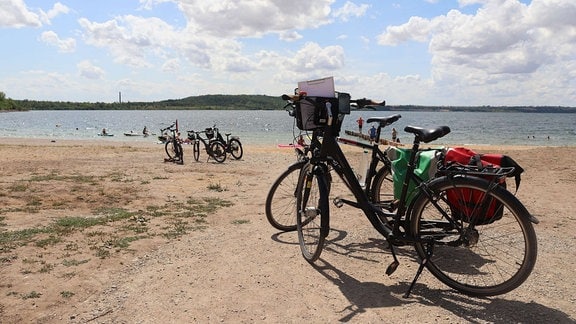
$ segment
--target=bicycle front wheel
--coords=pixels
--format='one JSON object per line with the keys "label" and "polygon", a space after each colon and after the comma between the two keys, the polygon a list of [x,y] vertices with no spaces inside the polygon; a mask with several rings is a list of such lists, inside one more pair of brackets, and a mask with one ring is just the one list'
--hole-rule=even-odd
{"label": "bicycle front wheel", "polygon": [[[457,177],[453,178],[441,177],[432,181],[429,187],[434,194],[431,198],[423,194],[416,198],[412,212],[411,227],[413,235],[421,240],[414,245],[421,260],[426,258],[428,252],[432,253],[426,265],[430,272],[446,285],[463,293],[474,296],[492,296],[506,293],[520,286],[530,274],[535,264],[537,256],[537,239],[527,210],[515,196],[501,187],[491,188],[488,180],[472,177]],[[426,240],[433,241],[426,244]]]}
{"label": "bicycle front wheel", "polygon": [[170,140],[165,143],[165,151],[167,155],[170,160],[173,160],[177,158],[177,154],[175,145],[173,140]]}
{"label": "bicycle front wheel", "polygon": [[243,155],[243,148],[241,143],[238,139],[234,138],[230,140],[229,147],[230,152],[233,157],[237,160],[241,159]]}
{"label": "bicycle front wheel", "polygon": [[289,166],[276,180],[272,185],[267,195],[265,207],[267,220],[275,228],[282,231],[293,231],[297,229],[296,220],[296,193],[300,171],[306,162],[302,161],[303,162],[297,162]]}
{"label": "bicycle front wheel", "polygon": [[307,261],[311,263],[318,259],[322,251],[329,228],[329,218],[328,189],[324,171],[318,170],[313,164],[307,163],[303,168],[299,177],[298,186],[296,193],[296,202],[298,210],[297,215],[297,226],[299,242],[302,254]]}
{"label": "bicycle front wheel", "polygon": [[200,142],[199,140],[195,140],[193,144],[193,156],[195,160],[195,161],[199,161],[200,151]]}
{"label": "bicycle front wheel", "polygon": [[214,141],[209,144],[210,156],[215,160],[220,163],[223,163],[226,159],[226,153],[224,145],[220,142],[218,141]]}

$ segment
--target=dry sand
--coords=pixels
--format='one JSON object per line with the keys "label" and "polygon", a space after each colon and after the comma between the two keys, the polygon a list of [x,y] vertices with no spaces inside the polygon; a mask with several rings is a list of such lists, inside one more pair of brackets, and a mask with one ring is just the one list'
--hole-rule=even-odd
{"label": "dry sand", "polygon": [[[479,323],[573,323],[576,319],[576,222],[574,193],[576,189],[576,148],[530,147],[476,147],[478,152],[506,153],[526,169],[518,197],[541,222],[536,227],[539,243],[539,257],[533,273],[523,285],[511,293],[491,298],[471,298],[452,291],[425,271],[409,299],[401,298],[417,267],[411,247],[401,248],[400,267],[390,278],[384,272],[391,259],[388,251],[382,249],[383,240],[359,212],[349,207],[337,210],[332,220],[333,232],[317,266],[313,267],[301,257],[295,233],[279,233],[268,224],[264,212],[265,197],[270,186],[283,169],[295,159],[293,152],[269,146],[246,146],[244,159],[217,164],[205,161],[193,162],[190,147],[185,146],[185,165],[164,163],[163,147],[155,144],[11,139],[0,139],[0,323],[105,323],[268,322],[272,323],[307,322],[323,323],[342,321],[360,322]],[[106,214],[108,222],[75,227],[62,220],[102,220]],[[127,212],[132,212],[128,218],[110,219]],[[213,211],[207,208],[219,204]]]}

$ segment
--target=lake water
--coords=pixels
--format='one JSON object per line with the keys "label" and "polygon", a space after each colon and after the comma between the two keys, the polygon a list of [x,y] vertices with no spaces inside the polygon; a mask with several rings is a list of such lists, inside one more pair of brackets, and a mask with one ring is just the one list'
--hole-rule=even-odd
{"label": "lake water", "polygon": [[[112,141],[156,141],[156,136],[148,137],[128,137],[123,134],[131,131],[140,134],[145,125],[154,134],[178,119],[180,131],[185,136],[187,130],[201,130],[216,124],[222,133],[232,133],[239,136],[243,143],[266,144],[288,143],[292,141],[295,120],[284,111],[238,111],[222,110],[186,111],[182,110],[144,111],[127,110],[123,111],[59,111],[0,112],[0,137],[23,138],[64,139]],[[357,130],[356,121],[360,115],[365,121],[368,117],[385,116],[398,113],[403,117],[394,124],[403,143],[411,141],[410,135],[403,132],[403,128],[407,125],[430,127],[442,125],[450,126],[452,132],[438,142],[445,144],[535,145],[550,146],[576,146],[576,114],[506,113],[434,112],[354,111],[344,119],[343,130]],[[96,135],[104,128],[116,136],[110,137],[101,137]],[[390,138],[391,128],[383,130],[383,136]],[[365,133],[370,126],[365,124]]]}

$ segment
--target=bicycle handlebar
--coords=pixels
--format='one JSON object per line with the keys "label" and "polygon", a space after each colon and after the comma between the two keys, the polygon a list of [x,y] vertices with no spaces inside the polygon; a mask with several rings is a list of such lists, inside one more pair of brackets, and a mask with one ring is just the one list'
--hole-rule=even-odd
{"label": "bicycle handlebar", "polygon": [[167,130],[173,130],[173,129],[176,125],[176,123],[173,123],[173,124],[165,128],[161,129],[161,132],[163,132]]}
{"label": "bicycle handlebar", "polygon": [[[376,110],[376,106],[385,106],[387,101],[383,100],[382,102],[377,102],[371,99],[362,98],[358,99],[350,100],[350,103],[354,103],[360,108],[370,108]],[[285,101],[289,101],[284,107],[285,110],[287,110],[286,108],[292,105],[296,102],[306,97],[302,95],[290,95],[284,94],[280,97]],[[289,111],[290,115],[294,115]]]}

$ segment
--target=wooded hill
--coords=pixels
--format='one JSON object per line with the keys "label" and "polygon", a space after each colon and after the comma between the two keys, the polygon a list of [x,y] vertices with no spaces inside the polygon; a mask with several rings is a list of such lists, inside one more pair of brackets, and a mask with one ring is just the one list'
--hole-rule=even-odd
{"label": "wooded hill", "polygon": [[[200,96],[192,96],[181,99],[172,99],[154,102],[128,102],[104,103],[48,101],[21,100],[3,99],[10,101],[9,105],[0,105],[0,109],[5,111],[24,110],[278,110],[283,109],[286,103],[278,96],[256,95],[202,95]],[[548,106],[430,106],[408,105],[392,105],[378,108],[379,111],[457,111],[480,112],[522,112],[531,113],[535,112],[544,113],[576,113],[576,107]]]}

